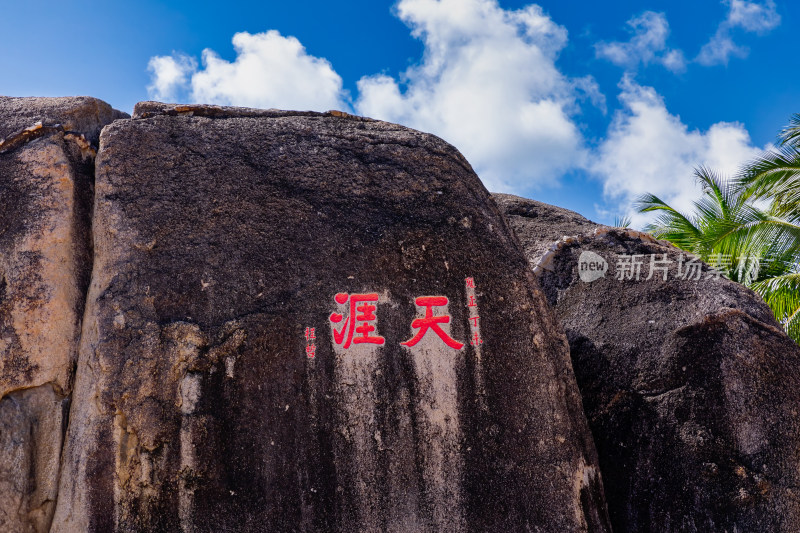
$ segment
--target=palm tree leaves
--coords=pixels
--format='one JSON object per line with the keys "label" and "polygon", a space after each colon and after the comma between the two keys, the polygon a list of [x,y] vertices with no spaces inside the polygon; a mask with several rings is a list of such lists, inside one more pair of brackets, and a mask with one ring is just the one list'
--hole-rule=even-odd
{"label": "palm tree leaves", "polygon": [[632,220],[629,216],[615,216],[613,226],[619,228],[627,228],[631,226]]}
{"label": "palm tree leaves", "polygon": [[791,221],[800,220],[800,114],[794,114],[791,119],[789,126],[783,129],[779,136],[779,146],[762,154],[744,166],[736,177],[734,182],[736,187],[744,191],[744,195],[754,200],[767,199],[771,201],[771,207],[775,216],[786,218]]}
{"label": "palm tree leaves", "polygon": [[792,338],[797,339],[800,335],[800,272],[790,272],[785,274],[764,279],[752,284],[751,288],[760,294],[773,311],[777,319],[784,327]]}
{"label": "palm tree leaves", "polygon": [[792,114],[789,125],[782,130],[779,135],[779,141],[781,145],[792,146],[796,146],[800,145],[800,114]]}
{"label": "palm tree leaves", "polygon": [[659,212],[654,222],[644,229],[658,239],[667,240],[686,251],[697,252],[698,243],[702,237],[702,232],[689,217],[681,213],[653,194],[645,194],[638,199],[635,205],[639,212]]}
{"label": "palm tree leaves", "polygon": [[[733,179],[727,179],[705,167],[696,168],[695,174],[704,194],[694,203],[692,213],[682,213],[651,193],[641,196],[636,203],[637,211],[656,213],[655,221],[644,229],[659,239],[667,240],[717,267],[732,279],[750,287],[760,294],[789,334],[796,342],[800,342],[800,114],[796,114],[779,136],[780,147],[764,153],[744,166]],[[714,265],[720,257],[726,257],[725,265]]]}
{"label": "palm tree leaves", "polygon": [[776,217],[748,203],[742,191],[723,178],[707,168],[698,168],[695,175],[703,190],[703,196],[693,204],[693,214],[684,214],[669,205],[655,195],[647,194],[638,199],[636,206],[640,212],[659,212],[657,219],[645,229],[658,238],[666,240],[705,259],[715,254],[730,256],[732,263],[739,269],[744,268],[751,256],[784,255],[778,244],[785,233],[794,233],[800,240],[800,227]]}
{"label": "palm tree leaves", "polygon": [[767,198],[773,200],[773,207],[777,216],[787,216],[793,220],[797,219],[800,202],[800,153],[796,147],[783,146],[763,154],[743,167],[736,179],[737,185],[744,190],[744,194],[754,200]]}

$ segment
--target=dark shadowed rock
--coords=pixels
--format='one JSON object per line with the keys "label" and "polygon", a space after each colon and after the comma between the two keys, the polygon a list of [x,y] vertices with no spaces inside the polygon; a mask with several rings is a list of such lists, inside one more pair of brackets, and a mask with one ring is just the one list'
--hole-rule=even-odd
{"label": "dark shadowed rock", "polygon": [[89,531],[393,531],[608,531],[600,477],[563,336],[505,222],[467,162],[455,149],[435,137],[390,124],[335,113],[317,114],[144,103],[137,108],[138,119],[116,122],[103,130],[97,164],[94,238],[96,255],[84,327],[54,532]]}
{"label": "dark shadowed rock", "polygon": [[[783,333],[767,306],[750,290],[715,275],[705,264],[684,279],[680,279],[678,267],[686,277],[689,255],[634,230],[602,228],[560,241],[536,265],[539,281],[568,336],[574,367],[597,448],[614,532],[745,532],[756,531],[787,532],[800,530],[800,500],[798,496],[800,453],[800,349]],[[543,217],[520,221],[530,226],[516,233],[528,250],[541,250],[545,243],[530,240],[550,229],[536,226]],[[639,282],[630,266],[634,255],[642,262]],[[650,280],[651,256],[656,258]]]}
{"label": "dark shadowed rock", "polygon": [[0,531],[47,531],[54,507],[62,436],[63,405],[70,392],[73,369],[77,359],[80,323],[91,267],[90,214],[94,151],[89,141],[114,115],[107,103],[85,98],[0,98]]}

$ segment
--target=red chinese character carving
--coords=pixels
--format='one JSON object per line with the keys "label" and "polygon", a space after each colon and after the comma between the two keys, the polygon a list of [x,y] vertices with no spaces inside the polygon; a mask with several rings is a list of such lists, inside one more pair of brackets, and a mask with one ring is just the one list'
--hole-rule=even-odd
{"label": "red chinese character carving", "polygon": [[471,277],[467,277],[466,279],[465,277],[466,287],[469,288],[475,288],[474,281],[475,280]]}
{"label": "red chinese character carving", "polygon": [[338,344],[343,344],[343,348],[348,349],[352,343],[356,344],[365,343],[383,345],[385,341],[384,337],[370,335],[376,327],[369,323],[376,320],[375,310],[377,306],[367,302],[378,302],[378,294],[374,293],[366,294],[355,294],[337,293],[334,300],[339,304],[343,304],[350,300],[349,313],[347,318],[338,313],[332,313],[329,320],[335,324],[345,321],[343,327],[338,332],[334,327],[334,341]]}
{"label": "red chinese character carving", "polygon": [[309,341],[313,339],[316,339],[315,334],[315,328],[313,328],[307,327],[305,331],[305,337],[307,341]]}
{"label": "red chinese character carving", "polygon": [[306,346],[306,353],[308,358],[310,359],[315,358],[315,354],[316,346],[312,344]]}
{"label": "red chinese character carving", "polygon": [[475,301],[475,296],[470,294],[469,299],[468,307],[477,307],[477,303]]}
{"label": "red chinese character carving", "polygon": [[471,340],[471,345],[476,346],[477,346],[483,343],[482,339],[480,339],[479,334],[476,330],[473,335],[472,342]]}
{"label": "red chinese character carving", "polygon": [[412,328],[419,329],[413,338],[400,344],[411,347],[417,344],[425,335],[429,329],[435,332],[447,346],[457,350],[462,348],[463,344],[456,341],[441,329],[440,324],[446,324],[450,322],[451,318],[447,315],[439,316],[433,316],[433,307],[444,306],[448,304],[448,297],[438,296],[430,296],[426,297],[418,297],[415,301],[416,305],[425,307],[425,317],[416,319],[412,322]]}
{"label": "red chinese character carving", "polygon": [[469,320],[472,321],[472,326],[474,327],[478,327],[478,322],[479,316],[473,316],[475,317],[470,317]]}

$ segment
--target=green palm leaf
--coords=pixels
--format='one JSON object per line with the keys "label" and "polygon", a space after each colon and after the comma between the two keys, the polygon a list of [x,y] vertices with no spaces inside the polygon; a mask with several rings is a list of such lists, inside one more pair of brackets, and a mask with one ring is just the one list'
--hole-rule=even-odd
{"label": "green palm leaf", "polygon": [[[795,146],[784,146],[764,153],[743,167],[736,178],[735,185],[743,190],[743,196],[752,200],[769,199],[772,203],[771,208],[776,216],[784,217],[795,221],[800,213],[800,152]],[[798,131],[795,140],[800,140],[800,131]]]}
{"label": "green palm leaf", "polygon": [[790,124],[782,130],[779,136],[779,141],[782,146],[793,146],[797,147],[800,143],[800,114],[793,114],[790,120]]}
{"label": "green palm leaf", "polygon": [[792,272],[759,281],[753,284],[752,288],[761,295],[772,310],[776,318],[786,328],[787,332],[796,342],[800,342],[800,273]]}

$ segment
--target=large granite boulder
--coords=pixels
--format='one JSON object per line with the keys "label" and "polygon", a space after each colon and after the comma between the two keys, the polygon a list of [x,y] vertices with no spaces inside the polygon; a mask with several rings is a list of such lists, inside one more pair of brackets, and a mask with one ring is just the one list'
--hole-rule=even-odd
{"label": "large granite boulder", "polygon": [[147,103],[138,105],[134,119],[117,121],[103,130],[97,162],[94,225],[95,255],[53,532],[94,531],[397,531],[609,531],[594,448],[570,363],[567,343],[500,213],[464,158],[443,140],[398,126],[337,113],[319,114]]}
{"label": "large granite boulder", "polygon": [[[746,532],[753,531],[788,532],[800,530],[800,422],[800,348],[786,336],[756,293],[721,277],[712,269],[673,247],[637,231],[599,227],[589,232],[559,239],[535,266],[539,281],[568,336],[573,363],[599,456],[614,532]],[[515,219],[529,230],[517,233],[527,248],[544,244],[527,242],[528,237],[547,228],[533,228],[542,218]]]}
{"label": "large granite boulder", "polygon": [[101,128],[119,114],[105,103],[91,98],[22,98],[0,97],[0,532],[47,532],[55,505],[60,455],[68,401],[77,357],[81,317],[92,264],[90,225],[94,153],[92,142]]}

